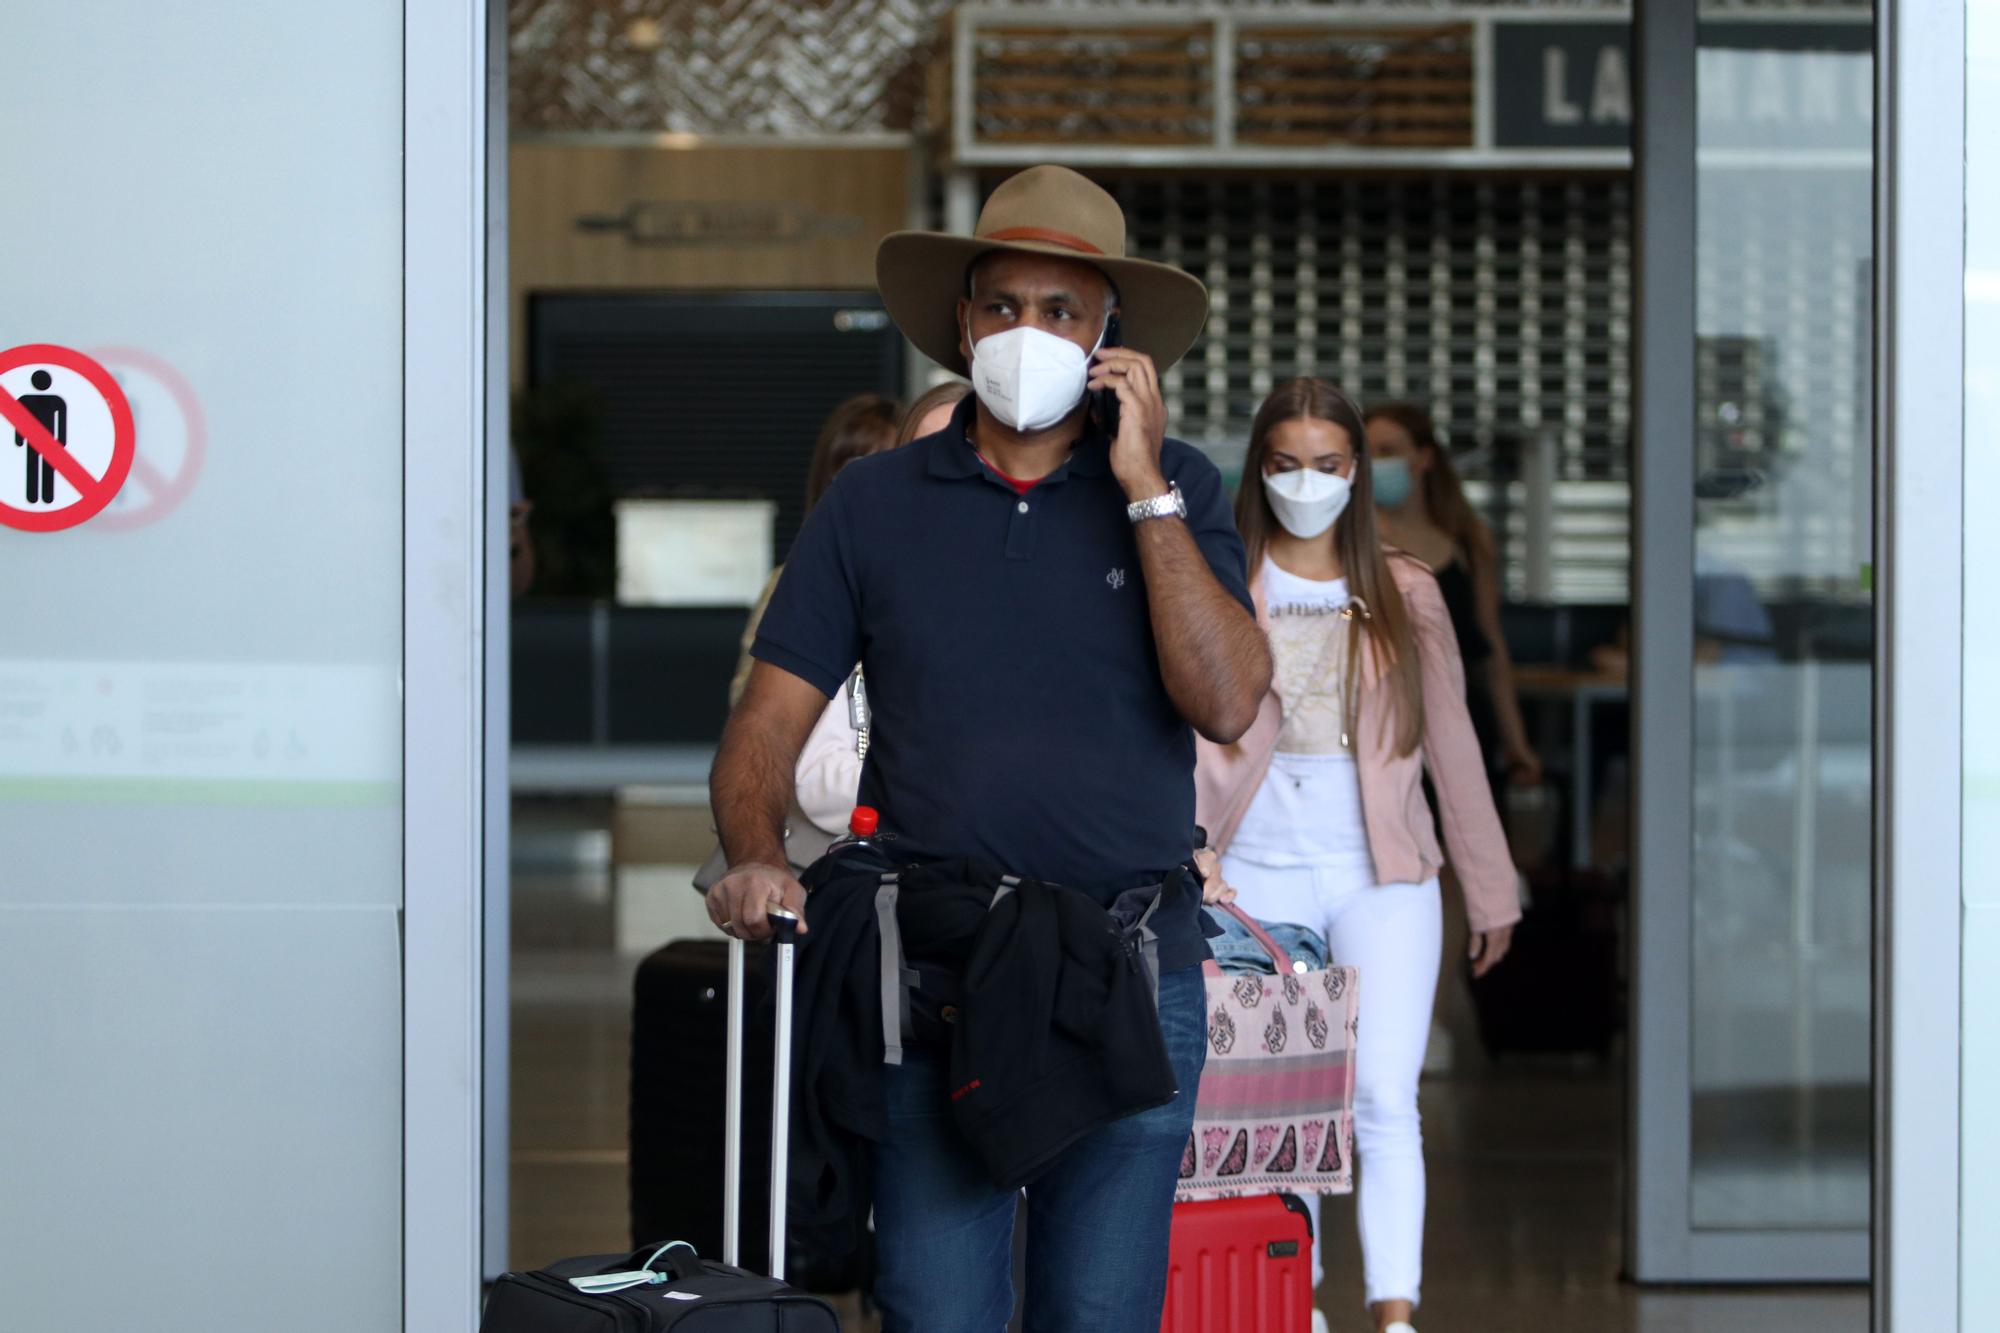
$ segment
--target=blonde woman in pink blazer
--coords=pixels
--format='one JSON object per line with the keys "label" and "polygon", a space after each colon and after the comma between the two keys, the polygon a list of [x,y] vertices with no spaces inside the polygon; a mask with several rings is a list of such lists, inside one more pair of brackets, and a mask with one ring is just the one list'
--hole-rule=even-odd
{"label": "blonde woman in pink blazer", "polygon": [[1365,1036],[1357,1048],[1356,1120],[1360,1235],[1369,1305],[1378,1331],[1408,1333],[1420,1294],[1425,1181],[1417,1093],[1442,950],[1442,913],[1438,876],[1445,859],[1421,781],[1431,773],[1452,864],[1465,888],[1474,973],[1483,975],[1505,957],[1519,912],[1517,882],[1466,705],[1462,662],[1441,594],[1427,567],[1378,543],[1363,415],[1348,397],[1327,381],[1301,378],[1277,387],[1256,416],[1237,507],[1259,617],[1271,638],[1277,671],[1257,721],[1236,745],[1198,742],[1198,817],[1221,856],[1221,877],[1252,916],[1308,925],[1326,935],[1336,960],[1359,968]]}

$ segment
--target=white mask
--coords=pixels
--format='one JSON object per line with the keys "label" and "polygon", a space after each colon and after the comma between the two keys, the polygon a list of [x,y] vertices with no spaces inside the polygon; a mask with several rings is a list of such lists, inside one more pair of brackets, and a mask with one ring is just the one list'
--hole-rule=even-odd
{"label": "white mask", "polygon": [[1329,530],[1348,506],[1352,486],[1346,477],[1314,469],[1298,469],[1293,471],[1265,474],[1262,482],[1279,523],[1294,537],[1311,540]]}
{"label": "white mask", "polygon": [[1048,429],[1062,421],[1080,402],[1085,392],[1091,358],[1098,347],[1086,351],[1067,339],[1027,326],[1021,326],[983,338],[973,345],[971,380],[978,398],[998,420],[1017,431],[1032,432]]}

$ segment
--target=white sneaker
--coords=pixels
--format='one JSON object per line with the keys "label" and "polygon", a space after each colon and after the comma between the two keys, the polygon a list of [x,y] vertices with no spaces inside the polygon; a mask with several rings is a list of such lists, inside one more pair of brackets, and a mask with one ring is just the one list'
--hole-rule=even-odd
{"label": "white sneaker", "polygon": [[1412,1324],[1405,1321],[1396,1321],[1386,1327],[1382,1333],[1418,1333]]}
{"label": "white sneaker", "polygon": [[1313,1308],[1311,1318],[1311,1333],[1330,1333],[1327,1317],[1321,1309]]}

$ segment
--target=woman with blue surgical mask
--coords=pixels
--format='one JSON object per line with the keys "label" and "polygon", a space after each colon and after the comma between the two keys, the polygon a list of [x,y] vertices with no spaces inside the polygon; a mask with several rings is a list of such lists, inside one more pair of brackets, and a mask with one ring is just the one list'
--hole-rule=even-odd
{"label": "woman with blue surgical mask", "polygon": [[[1500,563],[1490,531],[1466,499],[1456,469],[1427,412],[1411,403],[1386,403],[1371,408],[1366,421],[1379,528],[1385,542],[1420,559],[1432,568],[1453,626],[1463,666],[1466,701],[1488,777],[1499,800],[1501,778],[1525,787],[1540,782],[1541,765],[1529,741],[1515,690],[1511,658],[1500,626]],[[1432,1064],[1437,1069],[1463,1068],[1476,1062],[1482,1049],[1473,997],[1458,969],[1448,969],[1440,979]],[[1464,950],[1464,938],[1454,927],[1460,915],[1447,911],[1444,956],[1450,959]],[[1441,880],[1448,902],[1461,890],[1449,870]]]}
{"label": "woman with blue surgical mask", "polygon": [[[1376,484],[1363,416],[1350,398],[1324,379],[1298,379],[1276,387],[1254,419],[1236,511],[1259,617],[1270,639],[1276,672],[1255,724],[1233,745],[1197,742],[1197,817],[1220,855],[1221,891],[1256,918],[1305,925],[1326,937],[1336,961],[1359,968],[1366,1019],[1356,1055],[1355,1116],[1359,1224],[1367,1300],[1377,1333],[1411,1333],[1421,1288],[1425,1177],[1417,1100],[1436,988],[1444,927],[1440,881],[1445,849],[1464,884],[1471,965],[1482,975],[1505,957],[1520,910],[1515,876],[1469,718],[1448,614],[1432,573],[1413,557],[1386,549],[1376,532]],[[1426,772],[1443,796],[1442,838],[1421,793]]]}
{"label": "woman with blue surgical mask", "polygon": [[1366,424],[1378,525],[1383,541],[1429,565],[1437,579],[1458,639],[1468,685],[1468,706],[1485,755],[1513,781],[1530,786],[1540,780],[1541,764],[1528,738],[1516,693],[1512,663],[1500,624],[1501,582],[1498,554],[1491,533],[1465,497],[1459,476],[1426,411],[1409,403],[1387,403],[1371,408]]}

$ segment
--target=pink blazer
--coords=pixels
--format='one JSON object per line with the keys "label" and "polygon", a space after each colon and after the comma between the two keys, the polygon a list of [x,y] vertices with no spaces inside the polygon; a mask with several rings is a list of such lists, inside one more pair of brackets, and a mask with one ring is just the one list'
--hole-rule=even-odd
{"label": "pink blazer", "polygon": [[[1427,765],[1436,791],[1451,863],[1463,887],[1471,928],[1484,932],[1520,919],[1517,879],[1466,706],[1463,662],[1442,596],[1429,569],[1412,557],[1392,551],[1388,562],[1413,621],[1422,675],[1426,727],[1419,752],[1397,756],[1385,688],[1371,652],[1362,652],[1355,746],[1366,831],[1378,883],[1419,883],[1438,873],[1445,861],[1420,778]],[[1218,850],[1226,850],[1273,761],[1282,719],[1282,705],[1274,684],[1249,732],[1233,745],[1221,746],[1197,737],[1197,818]],[[1253,570],[1252,591],[1260,624],[1270,628],[1264,592]]]}

